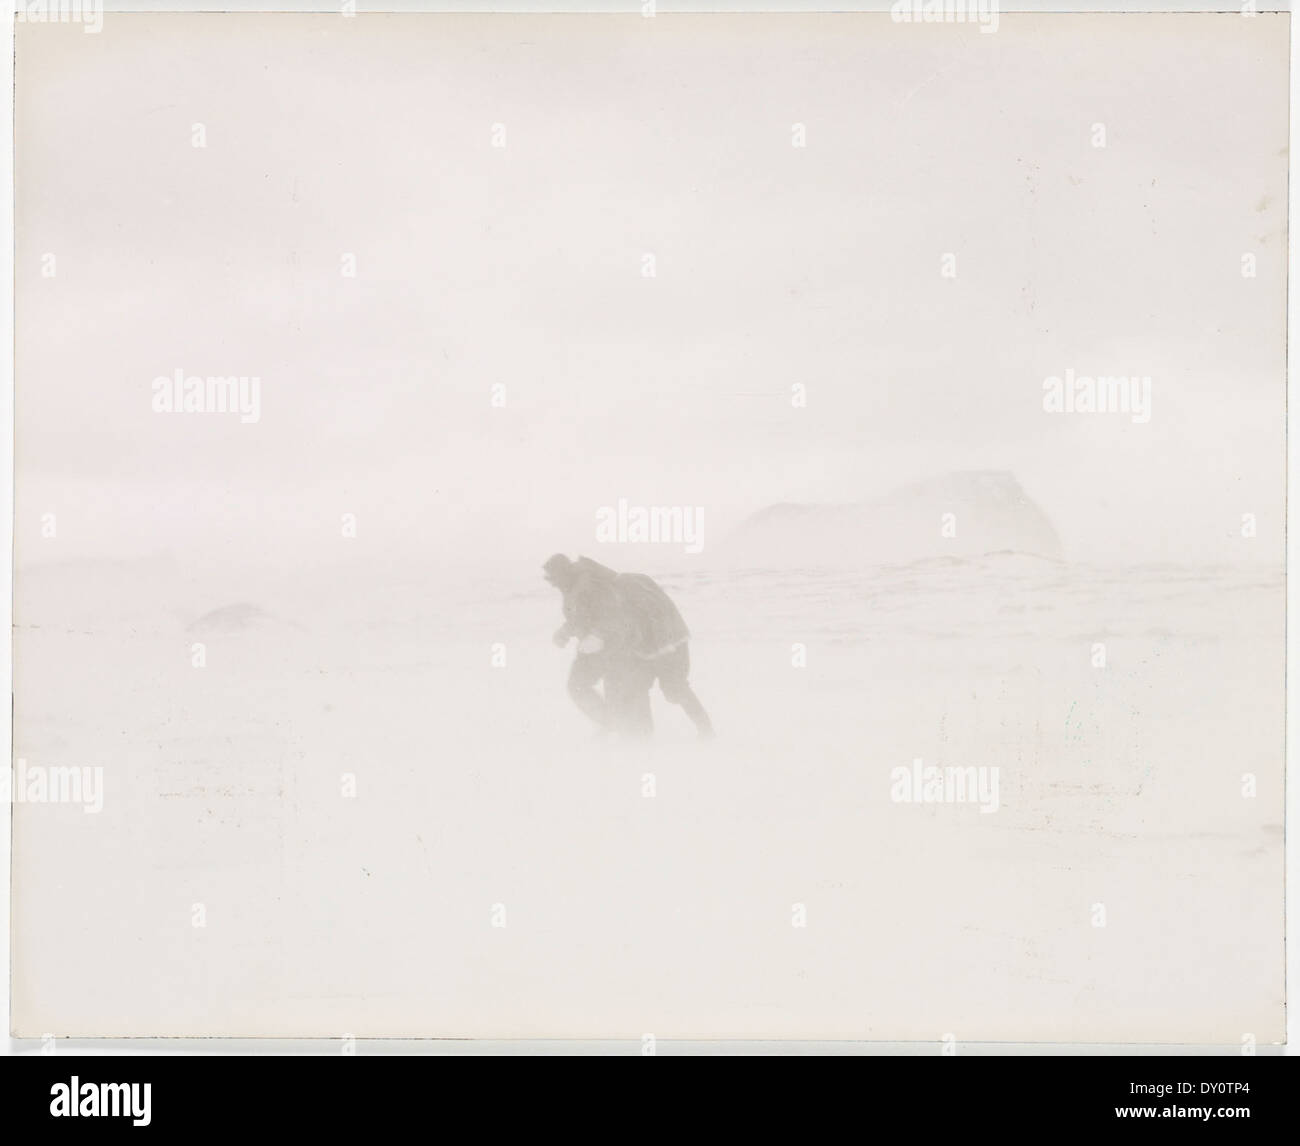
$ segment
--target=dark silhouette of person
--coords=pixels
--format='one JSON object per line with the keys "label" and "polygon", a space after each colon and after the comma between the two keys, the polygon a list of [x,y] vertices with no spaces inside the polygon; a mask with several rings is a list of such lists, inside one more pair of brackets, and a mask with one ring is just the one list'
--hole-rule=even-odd
{"label": "dark silhouette of person", "polygon": [[[583,556],[573,563],[564,554],[555,554],[543,566],[545,579],[561,591],[564,623],[554,635],[554,643],[563,649],[576,637],[578,646],[568,679],[567,690],[575,703],[602,731],[639,732],[644,723],[639,714],[633,690],[644,674],[636,672],[631,650],[636,638],[636,627],[625,615],[615,584],[618,575],[611,569]],[[648,713],[650,682],[643,682],[644,706]],[[605,696],[596,690],[603,680]]]}
{"label": "dark silhouette of person", "polygon": [[[568,691],[574,701],[599,727],[633,736],[649,735],[653,727],[648,692],[657,679],[665,699],[684,708],[702,738],[714,735],[710,718],[689,683],[689,631],[675,605],[658,584],[644,574],[621,574],[584,556],[575,561],[556,553],[543,566],[545,578],[562,592],[565,622],[553,637],[560,648],[576,637],[580,644],[569,676]],[[603,697],[595,690],[603,678],[605,693]]]}

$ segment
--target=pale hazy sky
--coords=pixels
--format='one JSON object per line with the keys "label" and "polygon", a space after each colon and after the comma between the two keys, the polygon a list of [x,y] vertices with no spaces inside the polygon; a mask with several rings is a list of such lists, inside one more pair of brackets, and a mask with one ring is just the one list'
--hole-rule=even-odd
{"label": "pale hazy sky", "polygon": [[[599,504],[704,504],[716,530],[773,501],[856,501],[950,469],[1010,469],[1053,519],[1072,558],[1212,561],[1231,556],[1242,512],[1260,515],[1259,555],[1280,558],[1283,499],[1287,32],[1283,16],[1003,16],[996,35],[965,26],[897,26],[886,17],[107,16],[98,36],[71,24],[17,27],[17,559],[76,554],[122,555],[172,549],[252,556],[334,551],[342,512],[354,512],[373,551],[400,556],[579,541]],[[1042,380],[1065,372],[1152,376],[1152,421],[1042,412]],[[192,374],[260,376],[262,421],[151,412],[151,380],[179,369]],[[59,513],[59,552],[38,541],[41,513]],[[939,277],[943,253],[956,254],[957,279]],[[789,405],[794,382],[808,387],[807,409]],[[1258,277],[1240,275],[1245,252],[1258,256]],[[342,254],[356,254],[357,277],[340,275]],[[489,404],[496,383],[508,388],[503,410]],[[793,124],[805,125],[807,147],[791,146]]]}

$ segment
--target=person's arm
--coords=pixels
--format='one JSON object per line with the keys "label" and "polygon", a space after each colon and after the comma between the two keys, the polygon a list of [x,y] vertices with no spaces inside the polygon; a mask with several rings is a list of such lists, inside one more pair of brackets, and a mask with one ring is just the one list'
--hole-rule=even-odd
{"label": "person's arm", "polygon": [[580,641],[580,651],[587,652],[598,650],[590,648],[582,648],[581,644],[592,639],[595,620],[598,610],[592,599],[592,592],[590,588],[580,588],[565,596],[563,607],[565,622],[552,638],[558,647],[565,647],[571,639],[576,638]]}
{"label": "person's arm", "polygon": [[570,608],[566,607],[567,633],[580,639],[579,652],[586,654],[595,653],[611,647],[618,648],[624,645],[624,635],[621,630],[620,601],[611,581],[603,579],[591,583],[573,597]]}
{"label": "person's arm", "polygon": [[577,637],[580,641],[585,634],[584,622],[579,597],[575,594],[566,594],[563,601],[562,608],[564,616],[564,624],[553,634],[553,642],[559,647],[564,648],[570,640]]}

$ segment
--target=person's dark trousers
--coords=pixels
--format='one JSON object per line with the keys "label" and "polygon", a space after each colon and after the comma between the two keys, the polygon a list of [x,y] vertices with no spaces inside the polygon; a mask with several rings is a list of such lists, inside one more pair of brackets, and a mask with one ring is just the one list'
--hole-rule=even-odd
{"label": "person's dark trousers", "polygon": [[688,644],[684,643],[672,651],[650,661],[664,696],[670,702],[680,705],[691,719],[702,738],[714,735],[710,718],[689,683],[690,658]]}
{"label": "person's dark trousers", "polygon": [[654,671],[646,661],[632,656],[611,657],[605,679],[604,688],[611,724],[620,734],[631,737],[647,737],[653,733],[653,721],[650,704],[650,691],[655,679]]}
{"label": "person's dark trousers", "polygon": [[606,674],[609,664],[609,656],[603,652],[587,654],[578,654],[574,659],[567,682],[568,693],[580,710],[602,729],[611,728],[611,715],[604,699],[595,687]]}

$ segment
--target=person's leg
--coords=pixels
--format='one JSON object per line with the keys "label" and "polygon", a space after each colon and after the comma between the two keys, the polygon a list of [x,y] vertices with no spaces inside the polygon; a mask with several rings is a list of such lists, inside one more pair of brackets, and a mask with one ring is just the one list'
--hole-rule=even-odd
{"label": "person's leg", "polygon": [[689,684],[689,645],[683,644],[676,649],[653,662],[657,673],[661,690],[666,699],[681,706],[693,722],[701,737],[712,737],[713,728],[707,712]]}
{"label": "person's leg", "polygon": [[653,721],[650,702],[650,691],[655,679],[654,671],[645,660],[634,658],[629,661],[626,671],[625,684],[626,689],[625,700],[627,725],[632,735],[647,737],[653,734]]}
{"label": "person's leg", "polygon": [[580,710],[602,729],[610,727],[610,708],[595,687],[606,674],[607,666],[606,658],[600,653],[590,654],[578,654],[573,661],[567,684],[568,693]]}
{"label": "person's leg", "polygon": [[638,737],[650,735],[653,728],[649,702],[649,689],[654,679],[644,662],[631,657],[612,659],[604,680],[612,725],[623,735]]}

